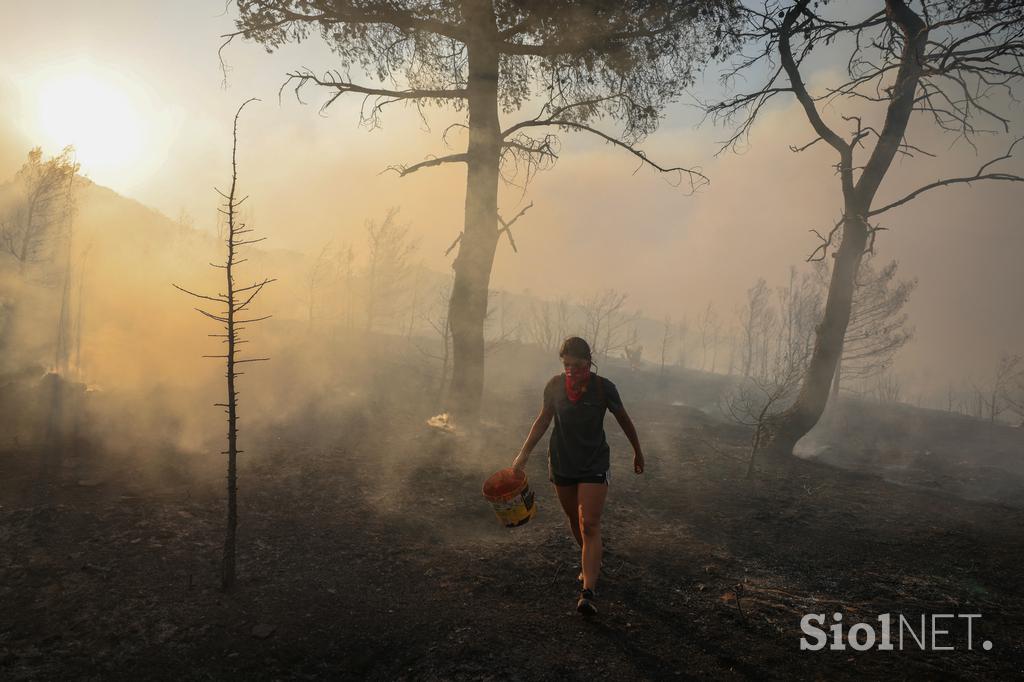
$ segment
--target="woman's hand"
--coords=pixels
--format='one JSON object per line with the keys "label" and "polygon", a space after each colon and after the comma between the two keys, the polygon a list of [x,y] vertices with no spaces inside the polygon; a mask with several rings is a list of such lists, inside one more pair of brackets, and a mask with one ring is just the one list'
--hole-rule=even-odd
{"label": "woman's hand", "polygon": [[633,462],[634,470],[636,474],[642,474],[644,470],[645,461],[643,455],[641,451],[637,450],[634,455]]}
{"label": "woman's hand", "polygon": [[522,471],[525,469],[528,459],[528,455],[526,455],[521,451],[515,458],[512,464],[512,468],[517,471]]}

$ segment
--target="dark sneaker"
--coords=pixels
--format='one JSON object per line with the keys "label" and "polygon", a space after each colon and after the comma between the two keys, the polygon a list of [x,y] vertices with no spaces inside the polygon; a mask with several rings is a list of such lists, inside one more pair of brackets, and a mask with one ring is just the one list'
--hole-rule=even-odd
{"label": "dark sneaker", "polygon": [[585,616],[591,616],[597,614],[597,609],[593,602],[595,597],[594,593],[592,589],[584,588],[581,591],[577,606],[577,611]]}

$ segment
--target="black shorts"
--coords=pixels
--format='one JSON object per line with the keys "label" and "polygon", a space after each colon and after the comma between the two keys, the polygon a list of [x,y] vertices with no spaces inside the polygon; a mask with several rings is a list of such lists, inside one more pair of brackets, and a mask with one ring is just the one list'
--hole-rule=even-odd
{"label": "black shorts", "polygon": [[551,482],[559,486],[571,486],[581,483],[608,484],[610,479],[610,471],[601,474],[592,476],[576,477],[563,477],[553,473],[550,476]]}

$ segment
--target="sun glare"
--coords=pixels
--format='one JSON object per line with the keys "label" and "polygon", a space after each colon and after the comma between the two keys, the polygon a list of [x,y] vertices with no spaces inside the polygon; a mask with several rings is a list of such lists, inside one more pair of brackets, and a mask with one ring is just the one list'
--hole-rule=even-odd
{"label": "sun glare", "polygon": [[49,152],[55,152],[67,145],[73,145],[84,174],[103,184],[130,184],[143,155],[147,131],[146,122],[136,97],[112,74],[105,74],[99,70],[79,70],[71,72],[56,73],[42,79],[35,89],[36,106],[31,126],[40,138],[38,142]]}

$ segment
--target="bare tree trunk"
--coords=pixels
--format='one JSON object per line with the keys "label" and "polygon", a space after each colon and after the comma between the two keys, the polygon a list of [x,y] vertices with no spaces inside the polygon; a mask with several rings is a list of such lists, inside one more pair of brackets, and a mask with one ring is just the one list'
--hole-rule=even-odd
{"label": "bare tree trunk", "polygon": [[839,358],[837,361],[831,389],[831,396],[833,400],[837,399],[839,394],[842,372],[842,365],[843,343],[842,339],[840,343]]}
{"label": "bare tree trunk", "polygon": [[[814,349],[801,389],[793,405],[772,420],[767,452],[774,455],[792,455],[795,444],[813,428],[823,414],[842,351],[842,346],[851,313],[856,274],[868,243],[870,228],[866,220],[877,191],[902,143],[915,102],[915,96],[921,75],[924,49],[929,36],[927,25],[901,0],[886,0],[886,14],[905,35],[900,65],[891,91],[885,119],[876,144],[856,181],[853,177],[852,146],[837,136],[821,119],[796,67],[787,36],[779,45],[782,65],[788,74],[795,93],[815,130],[840,152],[840,172],[844,201],[841,243],[836,253],[823,319],[817,329]],[[784,26],[791,31],[795,18],[809,5],[809,0],[801,0],[785,15]]]}
{"label": "bare tree trunk", "polygon": [[236,373],[235,368],[236,337],[235,318],[236,309],[233,270],[235,254],[235,217],[237,178],[237,122],[241,106],[235,116],[232,156],[232,180],[227,202],[228,237],[227,241],[228,251],[226,262],[226,298],[227,306],[226,339],[227,343],[226,360],[228,428],[227,438],[228,442],[227,494],[228,502],[226,532],[222,560],[221,588],[227,592],[234,587],[236,579],[237,501],[237,394],[235,388]]}
{"label": "bare tree trunk", "polygon": [[221,323],[225,333],[209,336],[225,339],[226,349],[224,354],[202,356],[210,358],[223,358],[226,362],[227,402],[214,404],[224,408],[228,416],[228,449],[220,453],[228,455],[227,480],[227,520],[221,567],[221,586],[224,591],[232,590],[236,580],[236,550],[238,507],[237,502],[237,456],[245,451],[237,448],[238,427],[236,377],[244,373],[236,371],[240,363],[268,361],[267,357],[237,357],[238,345],[247,341],[238,339],[239,332],[249,324],[268,319],[270,315],[253,318],[245,313],[264,286],[276,280],[267,278],[247,286],[235,287],[234,268],[246,259],[236,260],[236,255],[241,247],[262,241],[265,237],[255,239],[242,236],[254,231],[238,220],[238,207],[246,198],[237,198],[237,155],[238,121],[244,106],[259,99],[251,98],[240,105],[233,119],[232,176],[230,191],[226,196],[218,190],[225,202],[220,211],[227,217],[226,256],[225,265],[209,264],[225,271],[227,293],[218,293],[214,296],[203,295],[173,284],[175,288],[192,296],[224,306],[226,312],[211,312],[196,307],[203,316]]}
{"label": "bare tree trunk", "polygon": [[867,226],[857,217],[847,217],[844,222],[842,242],[837,251],[822,322],[817,327],[814,349],[801,389],[794,404],[774,421],[771,439],[767,449],[772,454],[791,454],[796,442],[812,429],[823,413],[842,350],[842,346],[850,316],[856,274],[867,242]]}
{"label": "bare tree trunk", "polygon": [[493,13],[490,3],[476,1],[464,7],[468,23],[480,27],[467,45],[469,64],[468,92],[469,130],[465,224],[458,255],[453,266],[455,273],[449,308],[453,347],[452,407],[459,420],[470,423],[478,419],[484,380],[484,322],[487,310],[489,283],[498,236],[497,225],[497,198],[501,141],[498,113],[498,54],[494,46],[498,42]]}
{"label": "bare tree trunk", "polygon": [[238,333],[246,323],[256,322],[266,318],[243,319],[250,303],[271,280],[265,279],[260,283],[240,288],[235,286],[234,269],[237,249],[245,245],[261,241],[265,238],[248,239],[241,236],[253,230],[238,220],[237,207],[245,198],[237,199],[237,157],[238,121],[244,106],[257,99],[251,98],[239,106],[234,118],[232,152],[232,180],[224,211],[228,222],[227,256],[224,268],[226,277],[226,293],[223,298],[227,313],[222,319],[225,326],[227,348],[226,353],[227,403],[223,405],[228,413],[228,449],[224,454],[228,454],[227,481],[227,521],[222,563],[221,588],[225,591],[232,590],[236,581],[236,556],[238,511],[237,500],[237,457],[242,451],[237,448],[237,406],[238,394],[235,387],[235,379],[240,373],[235,370],[239,363],[264,361],[268,358],[237,358]]}

